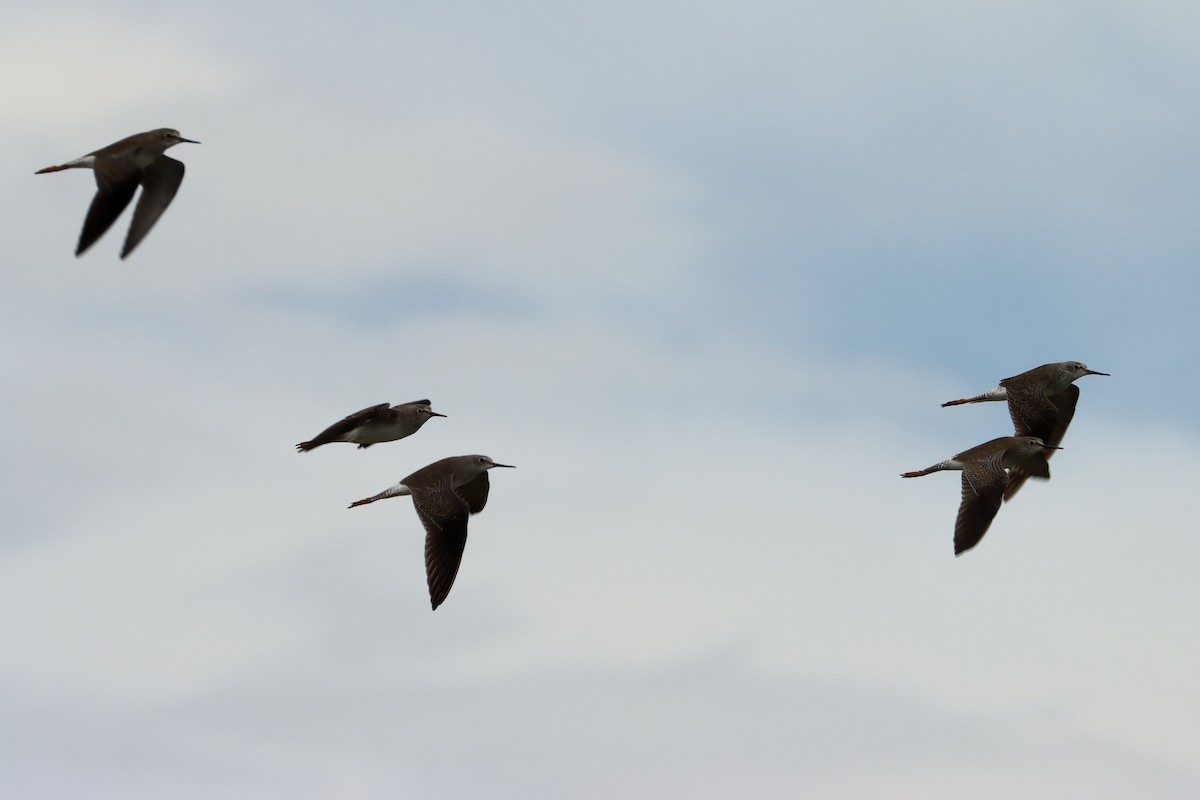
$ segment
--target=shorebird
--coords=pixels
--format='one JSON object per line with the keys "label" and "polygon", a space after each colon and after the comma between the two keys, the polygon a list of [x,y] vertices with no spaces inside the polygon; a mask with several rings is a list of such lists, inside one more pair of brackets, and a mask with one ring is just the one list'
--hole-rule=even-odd
{"label": "shorebird", "polygon": [[1110,375],[1088,369],[1085,364],[1074,361],[1047,364],[1001,381],[996,388],[977,396],[942,403],[943,407],[962,404],[992,401],[1007,401],[1016,436],[1037,437],[1050,446],[1029,464],[1015,467],[1010,471],[1008,486],[1004,494],[1005,501],[1011,499],[1029,477],[1048,480],[1050,476],[1047,460],[1061,442],[1074,414],[1080,391],[1073,382],[1086,375]]}
{"label": "shorebird", "polygon": [[427,580],[431,603],[434,610],[445,600],[453,584],[460,565],[467,538],[468,517],[483,510],[487,500],[490,486],[487,471],[494,467],[514,468],[510,465],[500,464],[483,455],[465,455],[442,459],[415,472],[379,494],[353,502],[350,508],[397,496],[412,495],[414,507],[426,531],[425,552]]}
{"label": "shorebird", "polygon": [[1048,477],[1048,467],[1043,456],[1048,451],[1060,448],[1045,444],[1040,438],[1031,436],[998,438],[972,448],[925,469],[901,474],[902,478],[913,478],[944,470],[962,470],[962,498],[956,521],[954,538],[955,554],[959,555],[977,545],[988,529],[1002,504],[1006,489],[1012,480],[1011,471],[1023,465],[1037,476]]}
{"label": "shorebird", "polygon": [[322,445],[334,442],[356,443],[361,450],[374,444],[398,440],[414,433],[433,417],[445,417],[445,415],[432,411],[428,398],[394,406],[384,403],[360,410],[329,427],[313,439],[296,445],[297,452],[306,452]]}
{"label": "shorebird", "polygon": [[38,170],[35,175],[75,168],[93,169],[98,188],[87,213],[76,251],[78,257],[107,231],[130,202],[138,186],[143,188],[120,257],[128,256],[152,228],[174,198],[185,173],[184,164],[164,155],[165,150],[181,142],[200,143],[182,137],[176,129],[163,128],[133,135],[66,163]]}

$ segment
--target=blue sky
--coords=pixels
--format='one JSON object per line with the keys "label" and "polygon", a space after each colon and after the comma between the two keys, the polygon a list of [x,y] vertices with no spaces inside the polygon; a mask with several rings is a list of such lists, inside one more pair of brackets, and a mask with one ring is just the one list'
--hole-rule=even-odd
{"label": "blue sky", "polygon": [[[0,364],[10,381],[0,515],[0,795],[52,797],[729,797],[1195,797],[1200,790],[1194,522],[1190,496],[1200,457],[1192,398],[1196,392],[1198,13],[1186,4],[951,3],[490,5],[213,3],[166,9],[153,3],[51,4],[14,11],[0,38],[0,159],[6,267],[0,299]],[[1082,401],[1049,483],[1027,486],[971,554],[952,557],[957,476],[896,477],[1011,430],[1003,406],[938,407],[1044,362],[1068,358],[1113,375],[1081,381]],[[204,143],[174,148],[188,172],[173,206],[128,261],[117,260],[124,219],[80,260],[71,255],[93,185],[86,173],[32,174],[132,133],[164,125]],[[450,599],[432,614],[425,594],[420,525],[407,499],[345,509],[435,459],[474,451],[519,467],[496,476]],[[364,451],[332,446],[298,457],[291,446],[358,407],[424,398],[445,415],[409,439]]]}

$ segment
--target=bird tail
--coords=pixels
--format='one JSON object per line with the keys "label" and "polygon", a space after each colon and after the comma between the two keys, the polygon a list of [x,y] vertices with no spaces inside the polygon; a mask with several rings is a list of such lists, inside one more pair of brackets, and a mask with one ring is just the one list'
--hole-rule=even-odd
{"label": "bird tail", "polygon": [[402,483],[398,483],[381,492],[376,495],[353,502],[349,507],[350,508],[375,502],[375,501],[397,496],[411,495],[411,490]]}
{"label": "bird tail", "polygon": [[957,465],[953,460],[949,459],[922,470],[901,473],[901,478],[911,478],[918,477],[930,474],[934,472],[939,471],[961,468],[961,465]]}
{"label": "bird tail", "polygon": [[982,394],[972,397],[948,401],[942,404],[942,408],[955,405],[982,402],[1007,400],[1007,391],[1005,387],[997,387]]}

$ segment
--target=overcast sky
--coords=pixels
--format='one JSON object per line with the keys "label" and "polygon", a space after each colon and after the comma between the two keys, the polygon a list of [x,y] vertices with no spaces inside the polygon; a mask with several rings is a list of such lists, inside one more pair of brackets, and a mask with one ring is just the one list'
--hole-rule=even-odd
{"label": "overcast sky", "polygon": [[[1200,795],[1200,706],[1196,521],[1200,168],[1200,8],[1190,3],[949,2],[261,3],[102,2],[7,8],[0,40],[1,365],[7,389],[0,439],[0,796],[27,798],[796,798],[1194,798]],[[1003,404],[939,408],[1045,362],[1071,359],[1113,376],[1083,378],[1078,411],[1048,483],[1031,483],[1003,510],[976,551],[953,557],[958,474],[897,478],[1012,430]],[[188,171],[174,204],[126,262],[117,258],[128,215],[79,260],[72,253],[95,184],[86,171],[32,174],[137,132],[166,125],[201,143],[171,150]],[[423,574],[423,532],[407,498],[346,510],[434,459],[481,452],[518,469],[497,471],[449,600],[431,613]],[[411,438],[362,451],[336,444],[299,456],[292,446],[360,407],[429,397],[442,414]]]}

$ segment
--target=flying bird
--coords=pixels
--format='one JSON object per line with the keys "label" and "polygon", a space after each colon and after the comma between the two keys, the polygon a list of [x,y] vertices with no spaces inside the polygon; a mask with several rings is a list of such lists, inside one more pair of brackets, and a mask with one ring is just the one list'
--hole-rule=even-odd
{"label": "flying bird", "polygon": [[466,455],[442,459],[415,472],[379,494],[353,502],[350,508],[397,496],[412,495],[414,508],[426,531],[425,556],[428,589],[433,610],[445,600],[456,578],[466,543],[469,516],[481,512],[487,501],[490,486],[487,471],[495,467],[512,468],[512,465],[499,464],[484,455]]}
{"label": "flying bird", "polygon": [[962,470],[962,497],[956,521],[954,535],[955,554],[959,555],[977,545],[987,531],[1000,508],[1013,471],[1023,466],[1035,475],[1048,477],[1048,466],[1043,455],[1057,448],[1044,443],[1040,438],[1028,436],[998,438],[972,448],[925,469],[901,474],[902,478],[913,478],[944,470]]}
{"label": "flying bird", "polygon": [[167,149],[182,142],[199,143],[182,137],[176,129],[163,128],[133,135],[66,163],[41,169],[36,174],[79,168],[92,169],[98,188],[87,213],[76,251],[76,257],[84,252],[109,229],[130,202],[139,184],[143,188],[120,257],[125,259],[150,231],[173,200],[184,176],[184,164],[163,154]]}
{"label": "flying bird", "polygon": [[1091,370],[1081,362],[1068,361],[1047,364],[1001,381],[996,388],[974,397],[948,401],[943,406],[992,401],[1006,401],[1017,437],[1038,437],[1050,446],[1028,464],[1015,467],[1010,471],[1008,485],[1004,495],[1005,500],[1011,499],[1029,477],[1049,480],[1050,475],[1047,460],[1061,442],[1074,414],[1080,391],[1073,382],[1086,375],[1108,376],[1110,374]]}
{"label": "flying bird", "polygon": [[394,406],[384,403],[360,410],[333,424],[311,440],[296,444],[297,452],[306,452],[322,445],[334,442],[356,443],[361,450],[374,444],[398,440],[414,433],[433,417],[445,417],[445,415],[432,411],[430,401],[424,399]]}

